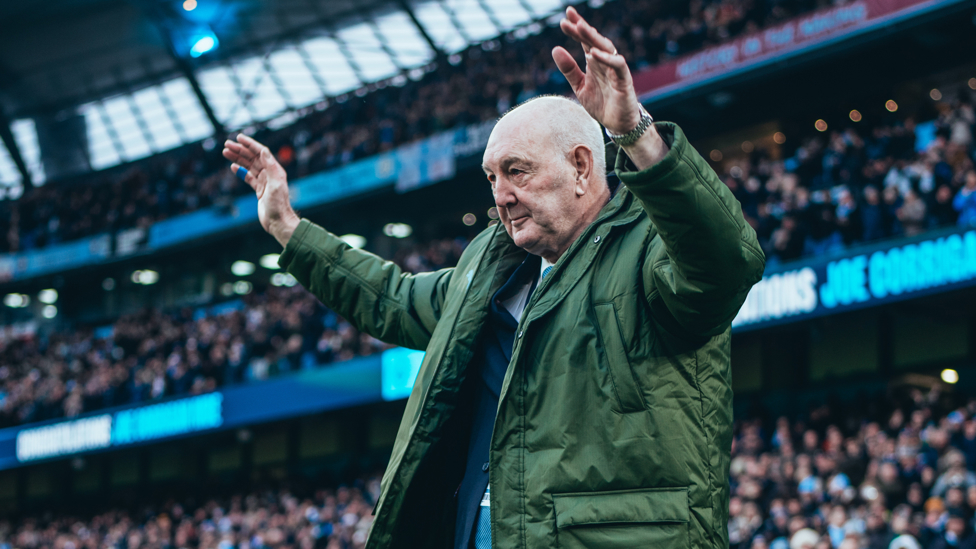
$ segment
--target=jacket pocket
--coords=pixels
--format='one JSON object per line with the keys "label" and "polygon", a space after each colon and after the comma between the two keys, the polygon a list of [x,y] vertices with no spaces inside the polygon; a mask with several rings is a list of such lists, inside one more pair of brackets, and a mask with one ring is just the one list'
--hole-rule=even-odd
{"label": "jacket pocket", "polygon": [[613,302],[594,304],[600,334],[609,369],[612,385],[618,401],[619,412],[626,413],[646,410],[643,398],[627,357],[625,346],[615,308]]}
{"label": "jacket pocket", "polygon": [[651,548],[658,549],[685,548],[689,546],[689,508],[687,487],[564,494],[553,494],[553,501],[557,532],[557,545],[563,549],[622,549]]}

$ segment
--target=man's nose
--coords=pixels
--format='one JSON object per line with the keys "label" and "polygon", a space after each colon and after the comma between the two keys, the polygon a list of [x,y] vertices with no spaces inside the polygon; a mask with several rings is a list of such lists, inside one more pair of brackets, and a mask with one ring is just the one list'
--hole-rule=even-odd
{"label": "man's nose", "polygon": [[515,205],[518,201],[518,200],[514,192],[514,187],[502,177],[496,180],[494,195],[496,206],[501,207],[509,207]]}

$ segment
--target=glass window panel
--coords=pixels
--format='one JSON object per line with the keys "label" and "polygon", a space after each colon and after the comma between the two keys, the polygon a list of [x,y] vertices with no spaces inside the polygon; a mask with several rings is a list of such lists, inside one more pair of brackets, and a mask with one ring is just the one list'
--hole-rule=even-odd
{"label": "glass window panel", "polygon": [[23,119],[13,121],[11,128],[15,141],[30,174],[32,182],[36,185],[43,185],[46,180],[45,173],[41,159],[41,153],[38,142],[35,123],[32,119]]}
{"label": "glass window panel", "polygon": [[[223,66],[199,72],[197,76],[201,88],[216,117],[221,123],[233,127],[239,127],[251,122],[227,68]],[[230,118],[235,115],[240,116],[240,111],[244,111],[244,116],[248,119],[240,124],[231,124]]]}
{"label": "glass window panel", "polygon": [[[184,77],[167,82],[160,87],[160,92],[165,93],[180,124],[183,128],[186,139],[191,142],[213,135],[214,129],[202,108],[188,81]],[[204,91],[205,97],[212,97]]]}
{"label": "glass window panel", "polygon": [[338,36],[345,44],[350,55],[360,70],[362,77],[369,81],[376,81],[396,74],[398,69],[389,56],[383,49],[381,44],[368,24],[360,23],[345,28],[337,32]]}
{"label": "glass window panel", "polygon": [[334,40],[327,37],[319,37],[305,41],[302,46],[308,54],[311,62],[325,83],[328,93],[338,95],[360,87],[362,84],[350,66]]}
{"label": "glass window panel", "polygon": [[413,68],[427,64],[434,58],[434,52],[405,12],[395,12],[381,17],[376,20],[376,25],[389,47],[395,54],[399,65],[405,68]]}
{"label": "glass window panel", "polygon": [[304,107],[315,103],[323,97],[322,91],[299,52],[294,47],[288,47],[270,54],[269,62],[278,79],[288,95],[290,104],[297,108]]}
{"label": "glass window panel", "polygon": [[[533,9],[536,15],[542,16],[563,10],[565,5],[563,0],[525,0]],[[566,3],[577,3],[576,1]]]}
{"label": "glass window panel", "polygon": [[103,107],[118,137],[127,160],[132,160],[145,157],[152,153],[150,145],[146,140],[143,132],[133,114],[127,99],[123,97],[103,101]]}
{"label": "glass window panel", "polygon": [[497,29],[491,20],[476,0],[445,0],[445,4],[455,15],[456,20],[461,24],[470,40],[477,42],[489,39],[494,37],[498,34]]}
{"label": "glass window panel", "polygon": [[153,138],[156,151],[164,151],[180,145],[182,141],[173,123],[160,98],[158,87],[151,87],[139,91],[133,94],[133,99],[148,127]]}
{"label": "glass window panel", "polygon": [[464,49],[468,44],[465,38],[460,34],[448,15],[440,4],[435,1],[414,5],[414,12],[418,19],[437,45],[443,50],[450,53],[455,53]]}
{"label": "glass window panel", "polygon": [[22,181],[22,177],[13,160],[3,143],[0,143],[0,199],[7,196],[7,189],[21,185]]}
{"label": "glass window panel", "polygon": [[492,12],[496,20],[503,26],[503,30],[507,31],[528,22],[532,20],[533,16],[525,9],[519,0],[484,0],[484,2]]}
{"label": "glass window panel", "polygon": [[113,141],[104,125],[100,107],[96,104],[83,105],[79,110],[85,118],[88,142],[90,164],[94,171],[119,164],[121,161]]}
{"label": "glass window panel", "polygon": [[267,120],[287,108],[285,101],[276,88],[274,82],[265,69],[262,60],[258,58],[249,58],[231,66],[241,83],[241,93],[248,98],[249,109],[255,120],[262,121]]}

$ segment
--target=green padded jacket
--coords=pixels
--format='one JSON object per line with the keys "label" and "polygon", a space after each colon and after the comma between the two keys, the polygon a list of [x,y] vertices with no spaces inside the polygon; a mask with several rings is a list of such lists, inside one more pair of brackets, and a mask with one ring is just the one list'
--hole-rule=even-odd
{"label": "green padded jacket", "polygon": [[[499,548],[727,548],[728,478],[732,432],[732,393],[730,383],[730,324],[750,289],[763,276],[764,256],[734,197],[673,123],[655,124],[671,150],[661,162],[643,171],[630,170],[624,154],[612,160],[623,186],[538,285],[523,313],[502,390],[491,442],[489,478],[493,546]],[[449,548],[453,545],[457,490],[463,470],[470,426],[466,417],[472,378],[466,370],[479,344],[491,298],[526,256],[498,223],[473,239],[455,268],[420,274],[403,273],[395,264],[349,246],[322,228],[303,219],[278,261],[303,285],[359,329],[391,344],[427,351],[408,401],[383,482],[366,548]]]}

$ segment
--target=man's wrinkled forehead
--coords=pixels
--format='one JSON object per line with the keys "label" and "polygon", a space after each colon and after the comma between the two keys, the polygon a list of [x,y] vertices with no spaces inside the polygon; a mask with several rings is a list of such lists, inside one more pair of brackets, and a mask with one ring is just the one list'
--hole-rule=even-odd
{"label": "man's wrinkled forehead", "polygon": [[523,123],[520,113],[516,111],[501,119],[490,134],[483,158],[483,168],[490,169],[502,162],[517,159],[527,160],[542,148],[549,146],[549,139],[536,125]]}

